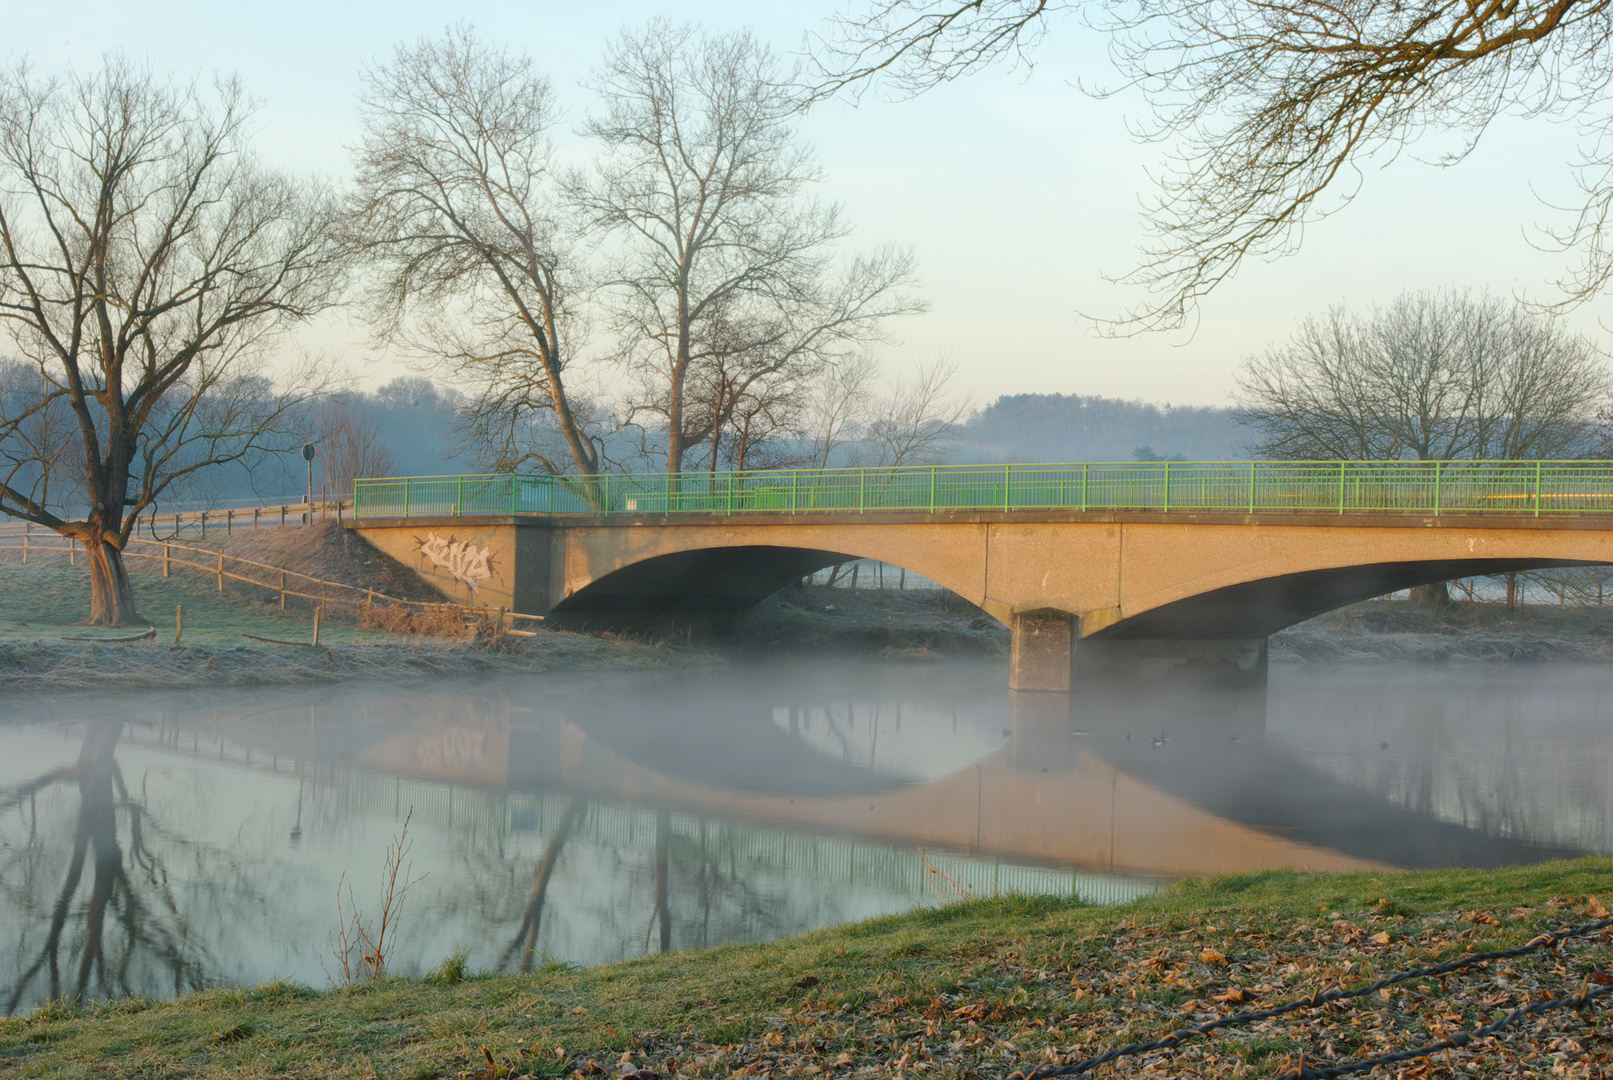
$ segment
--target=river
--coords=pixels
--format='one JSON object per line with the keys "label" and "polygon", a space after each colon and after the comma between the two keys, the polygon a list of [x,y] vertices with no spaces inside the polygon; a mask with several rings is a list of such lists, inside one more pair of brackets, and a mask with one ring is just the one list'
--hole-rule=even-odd
{"label": "river", "polygon": [[1276,665],[1267,691],[1136,691],[1078,695],[1070,711],[1034,695],[1012,700],[1001,663],[793,662],[753,667],[381,686],[8,698],[0,730],[0,1006],[10,1013],[56,996],[156,995],[282,978],[320,987],[341,977],[339,931],[355,906],[376,926],[387,852],[408,823],[399,885],[411,882],[389,934],[390,971],[416,973],[457,952],[475,969],[599,963],[655,950],[760,940],[963,897],[1018,890],[1123,901],[1177,875],[1294,866],[1328,869],[1499,865],[1613,850],[1613,668],[1584,665]]}

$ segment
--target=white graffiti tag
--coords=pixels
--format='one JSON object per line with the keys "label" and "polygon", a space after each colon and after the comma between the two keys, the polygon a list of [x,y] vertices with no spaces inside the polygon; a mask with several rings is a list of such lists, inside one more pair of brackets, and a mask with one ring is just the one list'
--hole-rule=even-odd
{"label": "white graffiti tag", "polygon": [[452,577],[462,582],[475,592],[479,583],[491,577],[490,559],[491,549],[486,546],[479,547],[468,541],[441,538],[429,532],[425,540],[417,540],[420,553],[431,562],[434,567],[444,570]]}

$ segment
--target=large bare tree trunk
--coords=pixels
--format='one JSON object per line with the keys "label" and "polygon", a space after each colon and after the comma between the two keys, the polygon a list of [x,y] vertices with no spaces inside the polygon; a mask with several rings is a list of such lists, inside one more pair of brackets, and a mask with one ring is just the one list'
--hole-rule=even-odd
{"label": "large bare tree trunk", "polygon": [[104,536],[97,537],[82,537],[91,580],[91,625],[117,627],[144,623],[137,610],[131,584],[122,559],[121,549],[110,539]]}
{"label": "large bare tree trunk", "polygon": [[1413,587],[1409,591],[1409,598],[1411,602],[1434,607],[1446,607],[1452,605],[1452,600],[1447,582],[1439,582],[1431,584]]}

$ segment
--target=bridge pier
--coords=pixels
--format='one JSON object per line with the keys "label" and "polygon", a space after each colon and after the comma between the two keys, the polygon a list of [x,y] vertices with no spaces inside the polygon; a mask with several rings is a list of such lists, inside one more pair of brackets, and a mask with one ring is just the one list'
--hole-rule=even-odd
{"label": "bridge pier", "polygon": [[1072,688],[1078,618],[1067,613],[1055,611],[1033,611],[1013,614],[1011,623],[1010,690],[1019,692],[1068,694]]}

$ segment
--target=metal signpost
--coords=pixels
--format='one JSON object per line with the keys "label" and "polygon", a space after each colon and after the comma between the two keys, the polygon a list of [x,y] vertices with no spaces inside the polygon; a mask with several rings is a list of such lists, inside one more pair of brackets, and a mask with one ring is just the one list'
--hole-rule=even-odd
{"label": "metal signpost", "polygon": [[313,462],[316,456],[315,446],[311,443],[306,443],[302,449],[302,455],[307,465],[308,480],[307,497],[308,512],[305,524],[311,525],[313,521],[313,511],[314,507],[313,496],[314,489],[313,484]]}

